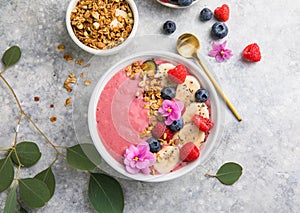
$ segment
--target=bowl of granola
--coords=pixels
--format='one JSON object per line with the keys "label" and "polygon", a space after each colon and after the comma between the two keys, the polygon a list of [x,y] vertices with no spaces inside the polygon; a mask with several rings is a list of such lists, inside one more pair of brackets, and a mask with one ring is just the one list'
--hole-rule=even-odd
{"label": "bowl of granola", "polygon": [[67,9],[66,16],[66,24],[68,33],[74,42],[82,49],[89,53],[96,55],[101,55],[103,56],[115,54],[128,45],[135,35],[137,30],[139,20],[138,11],[135,2],[132,0],[113,0],[109,1],[101,0],[94,1],[90,0],[71,0]]}
{"label": "bowl of granola", "polygon": [[90,99],[88,111],[88,127],[94,145],[101,156],[107,164],[124,177],[145,182],[158,182],[171,180],[182,176],[190,172],[198,166],[206,162],[219,143],[219,139],[222,128],[222,112],[217,93],[209,80],[199,67],[186,59],[171,52],[157,51],[148,51],[134,54],[120,61],[111,67],[99,80]]}

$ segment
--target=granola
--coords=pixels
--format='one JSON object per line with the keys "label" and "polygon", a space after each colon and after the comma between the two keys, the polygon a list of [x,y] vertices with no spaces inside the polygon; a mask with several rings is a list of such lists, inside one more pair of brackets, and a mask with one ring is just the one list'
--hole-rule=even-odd
{"label": "granola", "polygon": [[75,35],[82,43],[89,47],[96,49],[110,49],[120,44],[127,39],[132,30],[134,22],[134,19],[132,11],[129,5],[126,0],[79,0],[77,4],[71,13],[71,25]]}

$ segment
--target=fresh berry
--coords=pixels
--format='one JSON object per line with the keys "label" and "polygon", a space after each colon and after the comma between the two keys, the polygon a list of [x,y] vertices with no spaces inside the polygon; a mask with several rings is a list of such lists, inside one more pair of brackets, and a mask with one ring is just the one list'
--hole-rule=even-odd
{"label": "fresh berry", "polygon": [[170,2],[172,0],[161,0],[161,2]]}
{"label": "fresh berry", "polygon": [[217,20],[222,22],[226,22],[229,18],[229,12],[230,14],[229,6],[227,4],[223,4],[221,7],[217,7],[214,11],[214,15]]}
{"label": "fresh berry", "polygon": [[145,60],[147,61],[143,62],[142,67],[144,71],[148,71],[152,70],[157,71],[158,67],[154,60]]}
{"label": "fresh berry", "polygon": [[192,142],[187,142],[181,147],[180,152],[180,159],[183,161],[190,162],[196,160],[200,155],[200,151],[196,145]]}
{"label": "fresh berry", "polygon": [[175,22],[169,20],[167,21],[163,24],[163,29],[166,34],[173,34],[171,33],[175,32],[176,28],[176,26]]}
{"label": "fresh berry", "polygon": [[169,128],[165,128],[165,130],[162,136],[161,135],[161,139],[162,139],[168,142],[173,138],[174,134]]}
{"label": "fresh berry", "polygon": [[175,98],[176,94],[176,92],[175,88],[171,87],[164,87],[161,92],[161,96],[163,99],[167,99],[170,100],[174,98]]}
{"label": "fresh berry", "polygon": [[192,4],[193,0],[178,0],[178,4],[181,6],[188,6]]}
{"label": "fresh berry", "polygon": [[208,8],[205,8],[201,10],[200,15],[200,20],[203,21],[207,21],[211,19],[213,15],[212,11]]}
{"label": "fresh berry", "polygon": [[152,138],[147,139],[147,143],[149,144],[150,150],[152,153],[156,153],[157,152],[161,149],[161,145],[159,141],[155,138],[151,137]]}
{"label": "fresh berry", "polygon": [[169,126],[170,130],[173,130],[171,131],[176,132],[183,128],[184,123],[182,118],[178,119],[180,120],[173,121],[171,125]]}
{"label": "fresh berry", "polygon": [[228,33],[228,29],[225,23],[221,22],[215,22],[217,23],[213,24],[211,31],[211,33],[214,38],[221,39],[225,37]]}
{"label": "fresh berry", "polygon": [[159,139],[157,138],[161,138],[162,137],[164,133],[166,128],[165,124],[161,123],[163,122],[158,122],[153,128],[151,131],[153,137]]}
{"label": "fresh berry", "polygon": [[208,91],[205,89],[198,89],[195,94],[195,98],[197,102],[206,102],[208,100],[209,96]]}
{"label": "fresh berry", "polygon": [[250,44],[244,48],[242,55],[244,59],[250,62],[257,62],[261,60],[261,54],[259,46],[255,43],[251,44]]}
{"label": "fresh berry", "polygon": [[180,64],[175,67],[176,68],[171,69],[168,71],[168,75],[169,79],[170,79],[174,82],[178,84],[180,84],[184,83],[185,80],[187,75],[187,71],[184,65]]}
{"label": "fresh berry", "polygon": [[214,125],[208,118],[205,118],[199,115],[195,114],[193,117],[193,121],[194,123],[199,129],[200,130],[204,132],[208,132]]}

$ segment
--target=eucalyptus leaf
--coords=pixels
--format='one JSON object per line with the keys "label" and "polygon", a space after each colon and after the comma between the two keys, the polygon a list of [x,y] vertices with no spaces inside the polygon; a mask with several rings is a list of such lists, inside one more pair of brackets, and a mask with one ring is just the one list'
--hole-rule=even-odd
{"label": "eucalyptus leaf", "polygon": [[9,188],[14,178],[14,170],[13,165],[10,158],[8,157],[7,157],[3,159],[0,159],[0,192],[2,192],[8,188]]}
{"label": "eucalyptus leaf", "polygon": [[6,200],[4,209],[3,213],[14,213],[17,205],[17,200],[16,189],[16,185],[14,185],[11,189],[8,195]]}
{"label": "eucalyptus leaf", "polygon": [[220,182],[226,185],[231,185],[237,181],[242,174],[242,168],[239,164],[232,162],[228,162],[221,166],[217,172],[217,173],[215,176]]}
{"label": "eucalyptus leaf", "polygon": [[[87,156],[83,150],[82,151],[81,145],[74,145],[76,146],[68,147],[67,150],[67,162],[69,165],[70,166],[76,169],[82,170],[86,170],[90,171],[95,169],[97,167]],[[91,144],[85,144],[85,146],[94,146]]]}
{"label": "eucalyptus leaf", "polygon": [[2,61],[6,67],[8,67],[17,63],[19,60],[21,56],[21,51],[19,47],[17,46],[13,46],[11,47],[5,51],[5,52],[2,58]]}
{"label": "eucalyptus leaf", "polygon": [[17,159],[16,152],[17,154],[19,159],[22,165],[26,166],[24,167],[29,167],[37,163],[41,156],[41,152],[40,152],[39,148],[36,143],[32,142],[22,142],[17,144],[16,149],[12,154],[11,157],[12,161],[17,165],[19,164]]}
{"label": "eucalyptus leaf", "polygon": [[36,175],[35,178],[36,178],[42,181],[46,184],[48,188],[50,193],[50,197],[52,197],[54,193],[55,189],[55,177],[52,171],[51,165],[50,167],[49,167]]}
{"label": "eucalyptus leaf", "polygon": [[99,212],[122,213],[124,208],[124,198],[123,191],[120,184],[117,181],[117,180],[111,177],[104,174],[95,173],[91,173],[90,176],[88,192],[89,199],[95,209]]}
{"label": "eucalyptus leaf", "polygon": [[34,178],[28,178],[24,179],[19,179],[19,191],[21,200],[28,206],[32,208],[39,208],[45,205],[50,199],[50,192],[46,184],[42,181],[38,179]]}

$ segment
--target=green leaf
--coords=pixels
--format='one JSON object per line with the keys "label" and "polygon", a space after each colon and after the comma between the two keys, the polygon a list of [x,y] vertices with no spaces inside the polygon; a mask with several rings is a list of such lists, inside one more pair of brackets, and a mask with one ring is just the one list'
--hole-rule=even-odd
{"label": "green leaf", "polygon": [[21,200],[28,206],[32,208],[38,208],[44,206],[50,199],[50,193],[48,188],[46,184],[42,181],[38,179],[34,178],[28,178],[26,179],[19,179],[19,191]]}
{"label": "green leaf", "polygon": [[215,176],[220,182],[226,185],[231,185],[237,181],[242,174],[242,168],[239,164],[232,162],[228,162],[221,166],[219,170],[218,170],[216,175]]}
{"label": "green leaf", "polygon": [[22,143],[18,143],[16,147],[16,151],[12,153],[11,158],[16,165],[18,165],[18,162],[17,157],[15,152],[17,152],[17,154],[22,165],[26,166],[24,167],[29,167],[37,163],[41,156],[41,152],[40,152],[39,148],[36,143],[32,142],[20,142]]}
{"label": "green leaf", "polygon": [[123,191],[120,184],[113,178],[104,174],[92,173],[91,172],[90,176],[88,192],[89,199],[95,209],[99,212],[122,213],[124,208],[124,198]]}
{"label": "green leaf", "polygon": [[44,182],[47,186],[49,190],[50,194],[50,199],[53,195],[55,190],[55,177],[52,171],[51,165],[50,167],[49,167],[38,174],[33,178],[36,178]]}
{"label": "green leaf", "polygon": [[14,213],[17,205],[17,200],[16,189],[16,185],[14,185],[11,189],[8,195],[6,200],[4,209],[3,213]]}
{"label": "green leaf", "polygon": [[0,192],[2,192],[8,188],[11,184],[13,180],[14,176],[14,169],[10,158],[8,157],[4,158],[6,159],[0,159]]}
{"label": "green leaf", "polygon": [[[83,150],[82,151],[81,145],[75,145],[75,146],[67,148],[67,162],[69,165],[70,166],[76,169],[82,170],[86,170],[90,171],[95,169],[97,167],[87,156]],[[89,146],[93,147],[93,145],[91,144],[85,144],[85,148]]]}
{"label": "green leaf", "polygon": [[13,46],[11,47],[5,51],[5,52],[2,58],[2,61],[6,67],[8,67],[17,63],[19,60],[21,56],[21,51],[19,47],[17,46]]}

